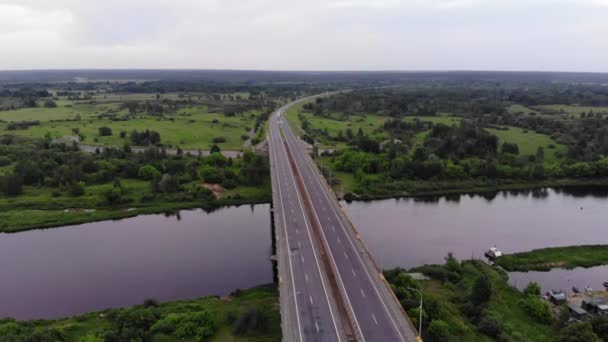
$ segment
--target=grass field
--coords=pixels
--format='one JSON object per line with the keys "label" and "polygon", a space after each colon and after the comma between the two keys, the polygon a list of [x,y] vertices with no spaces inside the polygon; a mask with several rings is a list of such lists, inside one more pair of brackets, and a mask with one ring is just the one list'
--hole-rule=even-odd
{"label": "grass field", "polygon": [[579,246],[556,247],[532,250],[531,251],[504,255],[496,260],[497,264],[509,271],[548,271],[554,268],[564,268],[569,269],[577,267],[590,267],[608,264],[608,245],[585,245]]}
{"label": "grass field", "polygon": [[[191,300],[186,300],[163,303],[152,309],[160,315],[159,320],[170,316],[185,317],[207,310],[218,328],[211,338],[204,341],[259,341],[268,342],[281,340],[280,314],[277,291],[273,287],[265,286],[242,291],[228,298],[208,297]],[[92,342],[102,342],[106,334],[117,330],[111,317],[120,313],[125,314],[132,312],[131,317],[147,311],[141,306],[120,309],[112,309],[101,312],[95,312],[69,318],[56,320],[46,320],[27,322],[0,321],[0,330],[6,334],[4,337],[11,341],[49,341],[52,339],[29,338],[25,337],[52,331],[63,335],[65,341]],[[246,317],[247,313],[255,311],[264,317],[264,322],[257,322],[257,327],[249,327],[248,331],[236,334],[236,328],[241,317]],[[176,337],[166,336],[157,338],[153,341],[200,341],[193,338],[180,339]],[[140,322],[145,322],[143,317]]]}
{"label": "grass field", "polygon": [[[159,132],[161,136],[161,142],[165,145],[178,146],[185,149],[209,149],[213,144],[213,138],[224,137],[227,141],[217,145],[224,149],[241,149],[243,145],[243,140],[241,136],[245,135],[254,125],[254,120],[249,113],[233,117],[226,117],[222,114],[212,113],[207,113],[204,108],[196,108],[182,111],[171,120],[149,117],[139,118],[126,121],[113,121],[106,119],[95,119],[76,121],[44,122],[38,126],[33,126],[28,129],[10,131],[6,130],[6,124],[0,124],[0,128],[8,133],[40,138],[50,135],[52,139],[75,135],[72,130],[77,127],[85,137],[82,143],[112,146],[121,146],[129,141],[127,133],[127,138],[120,138],[120,131],[129,133],[133,130],[143,131],[147,129]],[[113,136],[99,136],[99,128],[105,126],[112,128]]]}
{"label": "grass field", "polygon": [[62,120],[73,120],[78,114],[83,119],[89,119],[108,111],[119,112],[119,105],[115,103],[109,104],[95,104],[75,103],[72,101],[59,101],[57,108],[46,108],[42,107],[15,109],[17,110],[0,111],[0,120],[9,122],[24,121],[30,121],[37,120],[43,122]]}
{"label": "grass field", "polygon": [[[506,142],[518,144],[519,150],[519,155],[535,155],[538,147],[543,147],[545,154],[545,161],[551,162],[556,160],[556,153],[559,152],[566,153],[566,146],[559,144],[552,140],[549,136],[529,131],[525,134],[525,130],[517,127],[509,127],[508,130],[485,129],[490,133],[496,135],[499,139],[499,144],[501,145]],[[555,148],[551,149],[550,146],[554,144]]]}

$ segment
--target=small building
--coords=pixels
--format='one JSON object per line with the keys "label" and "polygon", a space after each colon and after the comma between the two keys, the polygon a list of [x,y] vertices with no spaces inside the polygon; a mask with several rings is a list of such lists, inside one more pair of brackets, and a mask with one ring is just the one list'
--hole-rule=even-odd
{"label": "small building", "polygon": [[578,306],[574,304],[570,303],[569,305],[568,303],[568,309],[571,315],[574,319],[581,320],[585,319],[589,317],[589,313],[581,307]]}
{"label": "small building", "polygon": [[561,291],[551,291],[549,294],[549,299],[554,305],[558,305],[565,304],[567,300],[567,297],[565,293]]}
{"label": "small building", "polygon": [[591,297],[593,298],[583,300],[582,304],[582,308],[591,313],[599,315],[608,315],[608,303],[605,298],[601,297]]}

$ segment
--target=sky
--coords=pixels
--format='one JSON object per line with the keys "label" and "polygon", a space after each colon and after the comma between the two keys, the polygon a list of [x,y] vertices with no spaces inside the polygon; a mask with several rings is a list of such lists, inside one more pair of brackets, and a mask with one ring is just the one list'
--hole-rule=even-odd
{"label": "sky", "polygon": [[29,69],[128,68],[229,69],[272,70],[465,70],[574,71],[608,72],[608,0],[248,0],[0,0],[0,70]]}

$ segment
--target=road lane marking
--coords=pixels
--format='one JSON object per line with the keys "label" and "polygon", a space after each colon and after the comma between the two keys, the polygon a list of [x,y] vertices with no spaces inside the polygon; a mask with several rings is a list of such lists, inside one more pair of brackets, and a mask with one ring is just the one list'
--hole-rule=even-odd
{"label": "road lane marking", "polygon": [[353,272],[354,277],[357,277],[356,273],[353,268],[352,270],[351,268],[352,274]]}
{"label": "road lane marking", "polygon": [[301,243],[302,242],[298,241],[298,246],[301,250],[302,246],[301,248]]}
{"label": "road lane marking", "polygon": [[305,273],[305,279],[307,283],[309,279],[307,273]]}
{"label": "road lane marking", "polygon": [[340,245],[341,244],[341,240],[339,236],[337,239],[337,241]]}
{"label": "road lane marking", "polygon": [[313,299],[311,295],[309,295],[310,304],[313,305],[314,305]]}
{"label": "road lane marking", "polygon": [[362,295],[365,299],[366,296],[363,290],[364,289],[360,289]]}
{"label": "road lane marking", "polygon": [[345,255],[346,259],[350,259],[349,258],[346,252],[344,252],[344,257]]}
{"label": "road lane marking", "polygon": [[304,263],[304,259],[303,255],[301,255],[301,259],[302,263]]}
{"label": "road lane marking", "polygon": [[318,334],[320,331],[319,326],[317,321],[315,321],[315,324],[317,332]]}
{"label": "road lane marking", "polygon": [[[291,282],[295,306],[296,322],[297,320],[299,342],[303,341],[302,331],[299,312],[298,304],[297,293],[295,285],[295,277],[294,277],[292,260],[290,252],[287,253],[289,262],[289,266],[291,278]],[[290,251],[290,248],[285,214],[284,210],[281,210],[282,215],[283,219],[283,226],[286,239],[287,250]],[[279,195],[279,199],[281,204],[281,208],[284,208],[283,204],[282,193],[280,185],[280,176],[277,169],[275,168],[278,178],[277,182],[279,185],[278,189]],[[274,158],[274,163],[276,166],[276,152],[274,148],[272,148],[272,155]]]}
{"label": "road lane marking", "polygon": [[372,312],[371,315],[376,325],[378,325],[378,322],[374,314]]}

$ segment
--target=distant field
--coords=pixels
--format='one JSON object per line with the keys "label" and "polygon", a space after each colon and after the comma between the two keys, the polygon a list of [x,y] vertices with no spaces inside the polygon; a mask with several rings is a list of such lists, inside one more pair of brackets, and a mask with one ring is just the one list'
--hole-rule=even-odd
{"label": "distant field", "polygon": [[600,113],[603,115],[608,115],[608,107],[597,107],[581,106],[559,105],[546,105],[542,106],[537,106],[540,108],[544,108],[557,111],[563,111],[568,114],[575,117],[580,117],[580,113],[585,113],[594,112],[595,114]]}
{"label": "distant field", "polygon": [[73,119],[78,115],[80,115],[82,119],[87,119],[106,112],[111,111],[116,112],[119,108],[119,104],[105,104],[101,105],[85,104],[77,104],[70,101],[58,101],[58,107],[54,108],[46,108],[42,107],[32,108],[27,108],[5,111],[0,111],[0,120],[9,122],[38,120],[44,122],[54,120],[69,120]]}
{"label": "distant field", "polygon": [[[510,128],[507,130],[486,129],[489,133],[496,135],[499,139],[499,144],[501,145],[506,142],[518,144],[519,150],[519,155],[535,155],[538,147],[543,147],[545,154],[545,161],[550,162],[556,160],[556,152],[566,152],[566,146],[559,144],[552,140],[549,136],[529,131],[525,134],[523,129],[515,127],[508,127]],[[548,148],[551,144],[555,145],[554,149]]]}
{"label": "distant field", "polygon": [[[188,116],[180,115],[175,116],[173,120],[156,118],[150,116],[126,121],[113,121],[106,119],[93,119],[77,121],[45,122],[38,126],[33,126],[25,130],[6,131],[6,124],[0,124],[0,129],[9,133],[41,138],[49,134],[52,139],[74,135],[72,128],[78,128],[85,137],[83,143],[113,146],[121,146],[128,141],[128,134],[126,139],[120,138],[120,132],[124,131],[128,133],[134,130],[142,131],[147,129],[158,131],[161,136],[162,143],[166,145],[178,146],[185,149],[208,149],[213,143],[213,138],[224,137],[226,142],[217,144],[224,149],[240,149],[243,144],[241,136],[254,126],[254,119],[248,114],[232,117],[226,117],[222,114],[212,113],[207,113],[203,108],[184,110],[182,114],[187,112]],[[112,136],[99,136],[98,129],[103,126],[110,127],[113,132]]]}

